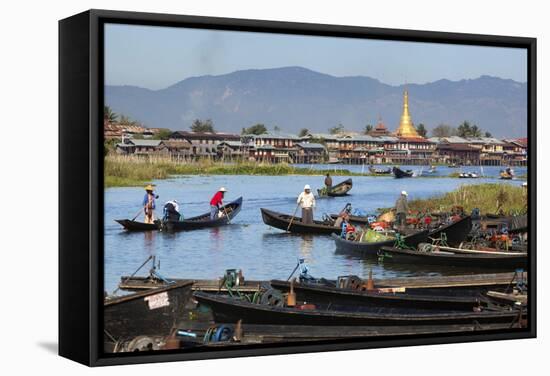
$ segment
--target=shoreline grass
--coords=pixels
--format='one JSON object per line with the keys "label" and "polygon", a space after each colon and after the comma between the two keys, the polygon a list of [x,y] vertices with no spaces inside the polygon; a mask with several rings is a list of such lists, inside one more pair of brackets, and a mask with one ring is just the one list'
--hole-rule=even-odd
{"label": "shoreline grass", "polygon": [[104,167],[104,184],[105,188],[112,187],[139,186],[155,180],[168,178],[179,175],[246,175],[267,176],[290,175],[305,175],[320,176],[329,173],[335,176],[372,176],[369,174],[352,172],[346,169],[327,170],[304,167],[297,167],[282,163],[275,164],[250,162],[228,163],[205,160],[185,163],[173,161],[166,158],[142,158],[130,156],[106,156]]}
{"label": "shoreline grass", "polygon": [[409,209],[415,211],[450,211],[453,206],[462,206],[468,214],[475,208],[479,208],[482,214],[502,212],[507,215],[514,215],[526,213],[527,203],[527,197],[525,188],[505,184],[487,183],[486,184],[464,185],[453,191],[437,196],[426,199],[418,199],[409,201]]}

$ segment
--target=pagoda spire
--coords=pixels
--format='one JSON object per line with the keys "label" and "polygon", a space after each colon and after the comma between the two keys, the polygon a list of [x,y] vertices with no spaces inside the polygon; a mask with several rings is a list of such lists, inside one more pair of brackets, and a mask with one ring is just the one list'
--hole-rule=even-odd
{"label": "pagoda spire", "polygon": [[405,88],[403,95],[403,111],[400,120],[400,124],[395,134],[400,137],[418,138],[421,136],[417,132],[413,124],[409,111],[408,94],[408,90]]}

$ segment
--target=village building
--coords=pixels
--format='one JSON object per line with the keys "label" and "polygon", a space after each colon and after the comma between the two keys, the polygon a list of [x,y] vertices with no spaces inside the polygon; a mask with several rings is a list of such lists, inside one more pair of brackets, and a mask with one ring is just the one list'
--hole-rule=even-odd
{"label": "village building", "polygon": [[247,160],[254,157],[256,148],[253,142],[246,142],[246,140],[241,140],[239,141],[223,141],[218,144],[217,148],[218,152],[218,156],[223,160]]}
{"label": "village building", "polygon": [[507,165],[514,166],[526,166],[527,162],[528,148],[527,150],[528,143],[526,138],[521,139],[506,139],[502,140],[504,144],[503,145],[503,163]]}
{"label": "village building", "polygon": [[190,152],[193,157],[197,159],[200,158],[210,158],[215,159],[218,155],[218,145],[223,141],[240,141],[240,136],[235,134],[212,132],[200,132],[176,131],[171,134],[169,138],[171,140],[185,140],[191,144]]}
{"label": "village building", "polygon": [[254,158],[259,161],[271,162],[275,163],[279,162],[294,163],[294,159],[298,151],[296,144],[300,142],[300,138],[295,135],[276,133],[267,133],[259,135],[247,135],[252,137],[255,147]]}
{"label": "village building", "polygon": [[137,139],[125,138],[122,142],[116,145],[116,152],[122,155],[126,155],[145,156],[154,155],[169,154],[168,150],[166,146],[162,140],[141,139]]}
{"label": "village building", "polygon": [[392,132],[390,132],[382,121],[382,118],[380,117],[377,124],[374,129],[369,132],[368,135],[376,137],[385,136],[390,136]]}
{"label": "village building", "polygon": [[312,143],[303,142],[296,144],[298,150],[293,162],[298,163],[321,163],[325,162],[327,155],[327,151],[325,146],[321,144],[317,143]]}

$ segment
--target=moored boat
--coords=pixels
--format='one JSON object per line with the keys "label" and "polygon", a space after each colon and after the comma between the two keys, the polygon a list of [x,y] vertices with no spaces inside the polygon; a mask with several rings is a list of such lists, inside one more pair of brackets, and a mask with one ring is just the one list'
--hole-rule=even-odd
{"label": "moored boat", "polygon": [[[327,304],[346,305],[357,306],[366,305],[370,307],[413,307],[421,309],[437,309],[464,310],[471,311],[480,305],[482,300],[482,296],[462,296],[454,293],[450,294],[444,294],[444,291],[436,293],[422,294],[417,293],[411,294],[407,293],[405,288],[403,293],[396,289],[385,289],[389,292],[384,292],[384,289],[375,289],[371,291],[359,289],[346,288],[342,288],[334,286],[325,286],[320,284],[296,283],[292,285],[298,301],[316,302]],[[273,280],[269,282],[272,287],[286,293],[290,292],[290,282],[277,280]]]}
{"label": "moored boat", "polygon": [[445,234],[447,244],[453,246],[457,246],[466,239],[468,235],[472,229],[472,220],[470,214],[455,221],[430,230],[429,237],[434,239],[441,238],[443,233]]}
{"label": "moored boat", "polygon": [[403,309],[399,308],[355,307],[351,306],[339,307],[312,302],[307,305],[299,304],[295,307],[288,307],[281,305],[260,304],[228,296],[217,295],[200,292],[195,292],[194,297],[202,305],[210,307],[216,322],[234,323],[240,320],[249,324],[309,325],[405,325],[433,325],[477,323],[514,323],[520,314],[526,314],[526,311],[520,312],[511,309],[494,311],[469,312],[459,311],[425,311],[412,308]]}
{"label": "moored boat", "polygon": [[124,296],[105,299],[103,308],[104,326],[105,333],[117,341],[122,339],[145,335],[168,335],[173,328],[181,318],[181,314],[192,293],[192,281],[185,281],[172,283],[167,286],[148,290]]}
{"label": "moored boat", "polygon": [[412,170],[403,170],[397,167],[393,167],[392,171],[396,179],[397,178],[402,178],[413,177],[413,173],[414,174]]}
{"label": "moored boat", "polygon": [[368,169],[371,174],[378,175],[388,175],[392,173],[392,169],[393,168],[389,167],[386,169],[376,168],[370,165]]}
{"label": "moored boat", "polygon": [[302,223],[301,217],[298,217],[276,212],[265,208],[261,208],[262,218],[265,224],[282,230],[294,233],[307,234],[322,234],[329,235],[333,233],[339,233],[341,229],[321,221],[315,221],[311,224]]}
{"label": "moored boat", "polygon": [[464,250],[454,250],[450,248],[440,247],[428,247],[434,251],[423,251],[384,246],[380,248],[379,256],[383,258],[384,262],[401,262],[414,263],[424,265],[468,266],[478,269],[505,269],[510,270],[527,267],[527,253],[515,252],[480,252]]}
{"label": "moored boat", "polygon": [[347,195],[350,190],[351,190],[353,186],[352,179],[350,178],[342,182],[329,188],[318,189],[318,195],[322,197],[327,197],[325,196],[334,197],[339,197]]}
{"label": "moored boat", "polygon": [[[382,246],[392,246],[396,243],[396,239],[387,240],[378,242],[367,242],[347,240],[338,235],[334,234],[331,236],[335,241],[336,249],[340,251],[360,253],[361,254],[375,256]],[[400,238],[403,243],[410,247],[416,247],[419,243],[427,241],[428,237],[428,230],[422,230]]]}

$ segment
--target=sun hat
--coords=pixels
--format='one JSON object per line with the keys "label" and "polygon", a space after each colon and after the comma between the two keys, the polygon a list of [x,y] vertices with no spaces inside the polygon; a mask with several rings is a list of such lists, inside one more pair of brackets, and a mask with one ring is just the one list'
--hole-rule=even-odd
{"label": "sun hat", "polygon": [[222,187],[218,190],[221,192],[227,192],[227,189],[224,187]]}
{"label": "sun hat", "polygon": [[307,184],[304,186],[304,190],[311,190],[311,188],[309,184]]}
{"label": "sun hat", "polygon": [[408,196],[407,192],[405,191],[401,191],[401,195]]}
{"label": "sun hat", "polygon": [[153,191],[154,189],[154,185],[150,184],[148,184],[145,188],[146,191]]}

